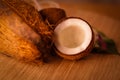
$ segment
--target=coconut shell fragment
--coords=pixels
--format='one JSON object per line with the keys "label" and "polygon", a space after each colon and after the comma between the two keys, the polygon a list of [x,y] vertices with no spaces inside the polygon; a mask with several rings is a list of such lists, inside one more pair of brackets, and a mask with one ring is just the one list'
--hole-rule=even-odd
{"label": "coconut shell fragment", "polygon": [[51,25],[53,25],[54,28],[55,26],[54,25],[60,20],[64,19],[65,17],[66,19],[66,14],[64,10],[65,9],[57,8],[47,8],[43,9],[39,11],[40,15],[42,15],[43,18],[45,22]]}

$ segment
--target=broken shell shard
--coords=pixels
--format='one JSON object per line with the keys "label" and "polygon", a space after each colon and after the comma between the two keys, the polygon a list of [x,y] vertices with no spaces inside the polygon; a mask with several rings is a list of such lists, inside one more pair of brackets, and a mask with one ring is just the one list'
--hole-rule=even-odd
{"label": "broken shell shard", "polygon": [[58,23],[54,31],[54,36],[55,34],[54,39],[55,39],[54,44],[55,48],[54,48],[57,54],[66,59],[74,60],[79,59],[85,56],[90,53],[90,52],[93,48],[94,44],[94,36],[93,31],[91,27],[88,22],[87,22],[84,20],[80,18],[74,17],[71,17],[67,18]]}
{"label": "broken shell shard", "polygon": [[53,26],[54,29],[56,27],[54,26],[58,21],[63,19],[66,18],[66,14],[64,10],[60,8],[46,8],[39,11],[39,12],[42,16],[45,22]]}

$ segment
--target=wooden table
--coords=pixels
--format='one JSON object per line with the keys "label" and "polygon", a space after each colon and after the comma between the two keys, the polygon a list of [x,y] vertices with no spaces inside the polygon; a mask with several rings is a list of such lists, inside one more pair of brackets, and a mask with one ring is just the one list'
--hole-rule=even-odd
{"label": "wooden table", "polygon": [[[100,54],[99,53],[93,54],[91,53],[90,55],[78,61],[71,61],[59,58],[60,57],[54,57],[53,60],[48,63],[38,65],[26,63],[22,62],[10,57],[5,56],[7,55],[0,54],[0,80],[120,80],[120,56],[112,54],[104,54],[106,53]],[[110,8],[110,9],[103,9],[103,13],[102,10],[103,7],[99,5],[94,5],[90,4],[90,5],[87,4],[88,7],[86,7],[86,5],[75,4],[71,5],[71,4],[60,3],[62,9],[63,8],[64,8],[68,16],[73,16],[80,17],[86,20],[93,26],[97,29],[103,32],[109,37],[113,39],[117,45],[116,45],[120,53],[120,25],[119,16],[117,12],[112,13],[114,12],[112,12],[108,14],[107,11],[110,12],[111,7],[114,11],[115,11],[115,7],[113,6],[106,6]]]}

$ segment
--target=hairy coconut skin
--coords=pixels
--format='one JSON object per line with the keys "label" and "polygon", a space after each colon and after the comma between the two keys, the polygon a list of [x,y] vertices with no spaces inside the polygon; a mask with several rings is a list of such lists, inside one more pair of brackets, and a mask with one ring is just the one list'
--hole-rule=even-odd
{"label": "hairy coconut skin", "polygon": [[60,20],[66,17],[66,14],[64,10],[60,8],[46,8],[39,11],[39,12],[42,16],[44,20],[47,24],[49,24],[53,26],[54,29],[56,27],[54,25]]}
{"label": "hairy coconut skin", "polygon": [[[29,31],[34,33],[30,33],[35,35],[33,36],[37,36],[35,38],[29,37],[29,35],[28,34],[24,33],[28,31],[24,31],[23,35],[24,34],[26,34],[25,36],[22,36],[22,34],[19,30],[21,28],[19,27],[23,27],[23,30],[25,26],[27,28],[28,26],[21,20],[19,16],[16,15],[18,14],[16,14],[8,7],[4,4],[2,3],[4,2],[0,1],[0,53],[7,54],[5,55],[11,56],[18,59],[26,61],[34,61],[39,58],[41,57],[41,52],[40,52],[35,44],[39,43],[39,41],[40,37],[33,31],[31,30]],[[18,29],[18,30],[14,30],[17,29]],[[21,25],[18,25],[19,24]],[[33,40],[34,39],[36,40]]]}
{"label": "hairy coconut skin", "polygon": [[[52,34],[49,29],[47,25],[46,25],[42,19],[41,15],[38,12],[34,7],[26,3],[22,0],[3,0],[1,1],[0,2],[0,11],[3,11],[1,12],[0,13],[0,17],[3,17],[0,20],[0,42],[2,43],[0,47],[0,52],[5,53],[10,56],[12,56],[20,59],[24,59],[28,61],[32,61],[39,58],[44,58],[45,55],[50,53],[50,50],[51,46],[50,46],[52,38]],[[24,24],[25,24],[30,28],[37,34],[39,35],[39,39],[37,41],[32,39],[33,40],[29,40],[29,38],[22,37],[14,32],[14,30],[11,30],[8,23],[6,26],[5,21],[10,22],[10,18],[8,21],[7,19],[9,16],[14,17],[18,17],[17,19],[22,21],[21,25]],[[16,20],[14,23],[10,23],[13,24],[17,24]],[[8,30],[6,33],[5,29]],[[10,44],[9,41],[12,41]],[[13,26],[17,26],[19,25],[15,25]],[[26,32],[27,34],[27,31],[23,31]],[[24,25],[23,28],[24,30]],[[19,27],[18,30],[19,32]],[[2,19],[3,18],[5,19]]]}
{"label": "hairy coconut skin", "polygon": [[94,35],[91,25],[86,21],[78,17],[68,17],[60,21],[56,24],[56,28],[57,26],[57,25],[64,21],[64,20],[68,19],[77,18],[75,19],[80,19],[84,21],[90,26],[92,33],[92,39],[90,43],[87,48],[83,51],[77,54],[73,55],[67,55],[59,51],[55,46],[54,44],[54,49],[57,54],[65,59],[72,60],[78,60],[86,56],[90,53],[94,46]]}
{"label": "hairy coconut skin", "polygon": [[37,45],[35,45],[27,40],[23,38],[19,37],[19,36],[9,29],[7,29],[9,28],[1,24],[0,25],[0,53],[7,54],[5,55],[11,56],[20,60],[29,61],[33,61],[41,57],[41,54],[36,46]]}

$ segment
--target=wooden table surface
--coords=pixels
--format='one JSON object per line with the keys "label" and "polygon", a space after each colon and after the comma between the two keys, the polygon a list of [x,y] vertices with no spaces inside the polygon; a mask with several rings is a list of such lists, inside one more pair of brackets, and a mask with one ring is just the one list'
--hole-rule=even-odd
{"label": "wooden table surface", "polygon": [[[5,56],[7,55],[0,54],[0,80],[120,80],[120,55],[108,54],[103,53],[103,54],[98,53],[94,54],[91,53],[91,54],[84,58],[78,61],[71,61],[63,59],[58,57],[54,57],[53,60],[48,63],[38,65],[26,63],[22,62],[10,57]],[[61,8],[64,8],[68,16],[73,16],[80,17],[86,20],[93,26],[97,29],[105,33],[106,35],[114,40],[119,51],[120,53],[120,22],[118,13],[116,12],[108,14],[107,11],[110,12],[111,9],[106,8],[108,9],[103,9],[103,13],[100,7],[101,6],[93,5],[89,5],[89,7],[87,9],[84,5],[83,8],[81,5],[77,4],[72,5],[68,4],[64,4],[60,3]],[[110,6],[114,12],[115,8],[113,5],[112,7]],[[101,11],[96,11],[98,7]]]}

